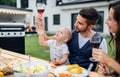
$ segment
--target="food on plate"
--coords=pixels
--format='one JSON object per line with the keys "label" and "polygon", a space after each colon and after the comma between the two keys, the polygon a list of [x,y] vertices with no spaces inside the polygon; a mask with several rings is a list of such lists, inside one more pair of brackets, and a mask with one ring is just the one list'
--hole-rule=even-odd
{"label": "food on plate", "polygon": [[14,70],[19,72],[28,73],[37,73],[41,72],[46,71],[46,68],[44,66],[40,65],[40,64],[28,67],[23,67],[22,64],[18,64],[20,65],[15,69]]}
{"label": "food on plate", "polygon": [[59,77],[70,77],[68,74],[64,73],[59,73]]}
{"label": "food on plate", "polygon": [[7,66],[8,67],[4,67],[1,71],[6,75],[7,74],[11,74],[12,73],[11,68]]}
{"label": "food on plate", "polygon": [[75,64],[69,64],[71,65],[67,65],[67,69],[68,71],[75,68],[79,67],[79,65]]}
{"label": "food on plate", "polygon": [[79,65],[75,64],[71,64],[73,65],[67,65],[67,70],[69,73],[70,74],[81,74],[82,73],[82,69]]}
{"label": "food on plate", "polygon": [[13,73],[13,71],[11,70],[13,67],[14,66],[20,62],[20,60],[13,58],[9,58],[1,57],[0,62],[0,71],[2,71],[5,75]]}
{"label": "food on plate", "polygon": [[4,77],[3,71],[2,73],[0,70],[0,77]]}
{"label": "food on plate", "polygon": [[78,74],[82,73],[82,69],[79,67],[77,68],[75,68],[68,71],[69,73],[74,74]]}

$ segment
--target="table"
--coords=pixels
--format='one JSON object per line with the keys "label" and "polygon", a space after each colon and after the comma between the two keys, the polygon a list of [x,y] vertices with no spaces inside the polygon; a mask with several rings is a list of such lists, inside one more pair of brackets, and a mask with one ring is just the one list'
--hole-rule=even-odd
{"label": "table", "polygon": [[[9,58],[14,58],[18,59],[23,62],[25,61],[29,61],[29,57],[26,55],[21,54],[14,52],[2,49],[2,54],[0,54],[4,57]],[[48,75],[48,77],[56,77],[53,72],[55,71],[53,70],[57,67],[55,66],[51,63],[50,63],[51,65],[51,69]],[[41,61],[48,62],[50,61],[42,60],[44,59],[40,59],[33,57],[31,57],[31,61]],[[7,77],[14,77],[14,75],[12,74],[10,75],[4,76]]]}

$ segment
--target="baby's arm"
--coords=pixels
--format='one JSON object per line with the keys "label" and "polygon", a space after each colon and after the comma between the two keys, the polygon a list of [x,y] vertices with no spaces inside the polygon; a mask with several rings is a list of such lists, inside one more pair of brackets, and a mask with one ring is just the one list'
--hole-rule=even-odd
{"label": "baby's arm", "polygon": [[66,54],[63,54],[62,58],[60,60],[56,60],[56,59],[52,62],[56,65],[61,65],[65,63],[67,61],[68,57],[68,53],[64,53]]}
{"label": "baby's arm", "polygon": [[37,32],[39,36],[39,41],[40,45],[44,46],[48,46],[47,42],[46,42],[44,37],[45,35],[45,31],[41,29],[37,30]]}

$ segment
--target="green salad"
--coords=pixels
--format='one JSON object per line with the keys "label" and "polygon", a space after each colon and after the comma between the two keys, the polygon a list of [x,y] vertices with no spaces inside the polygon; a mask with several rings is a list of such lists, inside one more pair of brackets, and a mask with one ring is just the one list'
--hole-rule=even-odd
{"label": "green salad", "polygon": [[18,64],[20,65],[15,69],[14,70],[19,72],[26,73],[39,73],[45,71],[47,69],[45,67],[39,64],[34,66],[27,67],[23,67],[22,64]]}

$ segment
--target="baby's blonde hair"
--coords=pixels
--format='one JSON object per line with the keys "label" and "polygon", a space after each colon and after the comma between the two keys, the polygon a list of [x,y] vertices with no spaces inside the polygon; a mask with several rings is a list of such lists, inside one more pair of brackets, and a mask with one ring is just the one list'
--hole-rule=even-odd
{"label": "baby's blonde hair", "polygon": [[72,33],[71,30],[67,28],[62,28],[66,30],[66,35],[65,35],[68,39],[67,43],[72,37]]}

